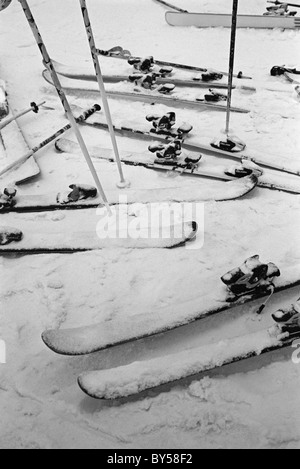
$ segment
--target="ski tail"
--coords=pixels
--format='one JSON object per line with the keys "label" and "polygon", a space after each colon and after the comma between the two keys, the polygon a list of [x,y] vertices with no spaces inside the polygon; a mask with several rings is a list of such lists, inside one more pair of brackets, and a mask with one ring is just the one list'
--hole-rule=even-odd
{"label": "ski tail", "polygon": [[282,337],[273,337],[268,329],[263,331],[243,336],[181,352],[145,361],[138,362],[112,369],[84,373],[78,377],[78,385],[85,394],[96,399],[111,400],[133,396],[145,391],[153,390],[163,385],[177,382],[182,379],[191,377],[251,358],[290,346],[296,339],[300,337],[300,333],[293,334]]}

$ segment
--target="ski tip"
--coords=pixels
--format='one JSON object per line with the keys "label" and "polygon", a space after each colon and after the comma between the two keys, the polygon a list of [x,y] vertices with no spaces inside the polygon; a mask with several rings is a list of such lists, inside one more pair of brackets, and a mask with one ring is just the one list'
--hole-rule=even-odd
{"label": "ski tip", "polygon": [[86,372],[81,374],[77,379],[78,386],[84,394],[90,398],[105,401],[114,401],[112,400],[128,397],[128,396],[122,394],[122,392],[114,391],[110,390],[105,386],[99,386],[99,382],[95,387],[93,376],[94,378],[94,373]]}
{"label": "ski tip", "polygon": [[53,347],[53,343],[52,338],[53,340],[54,331],[50,330],[46,330],[48,331],[44,331],[41,336],[42,340],[47,347],[51,350],[55,352],[56,352],[55,348]]}
{"label": "ski tip", "polygon": [[49,349],[57,354],[67,356],[73,356],[73,354],[66,352],[61,346],[60,335],[58,330],[47,330],[43,332],[41,336],[42,340],[44,343]]}
{"label": "ski tip", "polygon": [[89,397],[96,399],[96,396],[91,395],[91,394],[88,390],[85,384],[85,380],[84,375],[80,375],[77,379],[77,381],[78,385],[82,392],[88,396]]}

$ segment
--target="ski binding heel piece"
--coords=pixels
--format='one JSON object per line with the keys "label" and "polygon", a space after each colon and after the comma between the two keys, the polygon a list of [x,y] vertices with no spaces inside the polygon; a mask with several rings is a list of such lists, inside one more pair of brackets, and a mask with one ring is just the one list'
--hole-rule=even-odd
{"label": "ski binding heel piece", "polygon": [[238,138],[234,136],[228,136],[226,140],[222,140],[218,139],[211,143],[211,146],[214,148],[231,153],[240,152],[245,150],[246,146],[246,144]]}

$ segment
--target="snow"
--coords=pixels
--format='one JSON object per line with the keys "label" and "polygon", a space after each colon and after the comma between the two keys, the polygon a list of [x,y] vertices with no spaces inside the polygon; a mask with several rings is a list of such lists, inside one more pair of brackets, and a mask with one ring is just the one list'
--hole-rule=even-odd
{"label": "snow", "polygon": [[[205,204],[205,242],[202,249],[152,250],[132,250],[112,249],[72,255],[44,255],[1,258],[1,314],[0,337],[7,345],[7,365],[0,365],[0,448],[13,448],[300,448],[299,366],[291,362],[292,349],[259,357],[146,393],[114,403],[99,402],[85,397],[77,385],[78,376],[88,370],[105,370],[138,361],[164,356],[265,329],[272,325],[271,313],[296,301],[299,296],[299,288],[282,293],[271,300],[262,316],[258,318],[254,314],[261,302],[256,302],[159,336],[84,357],[59,357],[46,348],[40,337],[44,329],[65,328],[122,320],[152,311],[158,314],[161,308],[171,317],[173,309],[194,310],[205,303],[205,296],[219,289],[219,277],[252,255],[259,254],[264,261],[277,263],[282,270],[300,263],[299,236],[299,196],[257,188],[250,196],[235,202]],[[238,30],[236,68],[252,76],[258,93],[244,95],[237,89],[238,104],[252,108],[249,115],[232,114],[232,130],[254,151],[267,154],[266,161],[274,161],[299,170],[299,103],[293,86],[282,78],[269,77],[269,69],[276,64],[296,65],[300,63],[299,31],[295,30]],[[171,28],[164,22],[164,8],[150,0],[102,0],[88,3],[97,45],[104,50],[119,44],[131,50],[134,55],[153,55],[157,58],[227,70],[230,31],[221,29]],[[14,111],[26,108],[31,101],[46,98],[48,107],[37,116],[31,113],[20,120],[23,131],[32,147],[67,123],[54,90],[43,79],[41,58],[18,2],[13,2],[0,16],[1,79],[5,79]],[[79,6],[71,0],[45,2],[29,1],[51,56],[62,63],[83,65],[89,63],[90,57]],[[40,196],[66,190],[69,184],[76,182],[94,184],[80,155],[58,155],[51,144],[37,155],[42,176],[19,188],[19,194]],[[187,194],[190,187],[193,195],[202,181],[182,178],[171,181],[163,175],[141,168],[125,167],[124,171],[138,197],[143,189],[178,188],[178,194]],[[197,133],[209,141],[225,126],[225,113],[178,109],[178,121],[192,122]],[[166,107],[110,99],[112,113],[115,123],[138,122],[147,114],[165,112]],[[105,190],[114,197],[118,195],[116,184],[118,177],[116,164],[94,161]],[[110,148],[110,139],[106,132],[83,126],[82,132],[89,144]],[[265,8],[264,0],[240,1],[240,13],[260,14]],[[201,2],[201,11],[230,13],[230,1]],[[146,151],[146,142],[118,137],[121,151]],[[96,94],[87,97],[70,96],[71,104],[87,108],[99,100]],[[111,73],[120,67],[120,60],[101,59],[103,73]],[[176,0],[176,5],[199,12],[199,2],[195,0]],[[30,214],[38,236],[41,214]],[[5,216],[5,225],[25,218],[14,216]],[[87,221],[76,211],[77,218],[78,230]],[[1,189],[11,181],[7,177],[1,180]],[[285,91],[272,92],[266,89],[279,87]],[[60,224],[60,213],[50,215],[57,218]],[[70,229],[77,227],[73,219]]]}

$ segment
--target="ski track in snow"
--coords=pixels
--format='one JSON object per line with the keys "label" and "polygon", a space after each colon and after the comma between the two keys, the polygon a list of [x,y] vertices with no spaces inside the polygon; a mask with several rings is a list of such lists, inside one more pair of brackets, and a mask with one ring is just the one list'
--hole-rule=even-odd
{"label": "ski track in snow", "polygon": [[[250,360],[114,403],[98,402],[83,396],[76,383],[77,376],[85,370],[105,369],[178,351],[265,328],[271,324],[270,314],[277,308],[291,303],[299,297],[299,288],[288,291],[272,299],[262,317],[258,318],[254,314],[259,302],[230,311],[163,335],[112,349],[89,357],[67,358],[56,356],[43,345],[39,335],[44,329],[59,327],[73,327],[129,316],[164,307],[172,314],[172,305],[192,301],[201,305],[201,298],[227,270],[242,263],[247,256],[259,253],[264,261],[273,261],[285,266],[300,263],[299,236],[299,197],[258,189],[241,201],[205,205],[205,244],[202,250],[148,251],[144,252],[113,250],[65,256],[54,255],[1,258],[0,337],[7,342],[7,365],[0,365],[0,448],[300,448],[300,368],[292,363],[290,349]],[[269,77],[269,69],[276,64],[300,64],[300,37],[297,31],[250,31],[238,31],[236,69],[252,76],[259,90],[255,95],[236,94],[237,105],[247,103],[252,110],[249,116],[232,115],[232,128],[253,150],[281,156],[279,161],[299,168],[299,103],[291,85],[280,79]],[[151,0],[101,0],[101,7],[95,2],[90,2],[90,12],[99,48],[106,49],[118,44],[131,50],[134,55],[153,55],[159,59],[195,64],[226,70],[228,61],[229,30],[169,28],[164,21],[164,8]],[[46,97],[49,110],[22,118],[21,126],[32,146],[66,123],[55,92],[41,78],[43,66],[36,46],[19,4],[15,2],[0,15],[0,76],[7,81],[12,105],[16,111],[28,107],[29,102]],[[89,52],[78,5],[70,0],[30,3],[50,53],[55,59],[68,64],[89,63]],[[58,155],[51,146],[37,157],[43,173],[40,179],[19,189],[20,194],[42,194],[64,190],[73,182],[92,183],[91,178],[80,156]],[[126,175],[135,189],[186,188],[189,183],[193,195],[201,182],[185,178],[169,179],[149,170],[125,167]],[[204,138],[211,138],[225,126],[225,114],[179,110],[178,121],[190,121]],[[110,100],[115,123],[135,122],[151,112],[166,112],[166,107]],[[97,168],[106,190],[115,190],[117,172],[115,164],[96,162]],[[85,127],[81,130],[91,145],[110,146],[108,133]],[[264,0],[240,0],[240,13],[259,14],[266,8]],[[228,0],[201,1],[201,11],[230,13]],[[121,150],[145,151],[145,142],[118,137]],[[104,73],[126,70],[126,62],[100,59]],[[193,11],[200,11],[197,0],[174,0],[177,6]],[[99,100],[96,94],[88,99],[71,96],[70,103],[86,107]],[[286,91],[271,93],[263,88],[281,87]],[[34,213],[30,218],[38,225],[43,215]],[[1,189],[10,181],[10,177],[0,180]],[[60,214],[50,214],[50,220],[59,219]]]}

